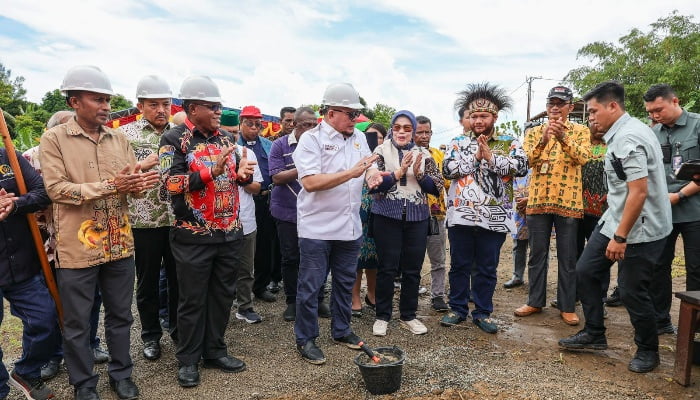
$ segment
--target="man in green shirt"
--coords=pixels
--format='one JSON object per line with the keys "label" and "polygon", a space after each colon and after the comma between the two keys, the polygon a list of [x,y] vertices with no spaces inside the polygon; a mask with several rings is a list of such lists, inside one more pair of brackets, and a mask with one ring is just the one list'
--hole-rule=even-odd
{"label": "man in green shirt", "polygon": [[671,231],[671,211],[665,189],[665,181],[661,150],[653,133],[648,126],[626,113],[624,106],[624,87],[617,82],[609,81],[598,85],[583,97],[587,104],[591,123],[599,132],[605,132],[603,139],[607,145],[604,168],[608,185],[608,206],[576,265],[577,294],[581,301],[585,319],[585,327],[577,333],[559,341],[559,346],[572,350],[586,349],[603,350],[607,348],[601,291],[602,279],[608,279],[609,270],[614,262],[618,263],[620,293],[622,302],[626,306],[635,332],[634,336],[637,352],[628,365],[630,371],[641,373],[649,372],[659,365],[658,338],[655,331],[656,325],[655,311],[651,290],[651,281],[667,236]]}
{"label": "man in green shirt", "polygon": [[686,273],[686,291],[700,291],[700,215],[700,187],[697,183],[676,179],[674,172],[683,162],[694,159],[700,159],[700,114],[688,112],[682,108],[673,88],[667,84],[658,84],[650,87],[643,97],[646,109],[652,119],[658,122],[652,129],[661,144],[664,160],[664,165],[668,195],[672,211],[673,230],[668,238],[662,254],[660,265],[657,269],[653,279],[652,291],[657,314],[657,334],[673,334],[675,330],[670,318],[672,295],[671,265],[674,258],[676,240],[680,234],[683,238]]}

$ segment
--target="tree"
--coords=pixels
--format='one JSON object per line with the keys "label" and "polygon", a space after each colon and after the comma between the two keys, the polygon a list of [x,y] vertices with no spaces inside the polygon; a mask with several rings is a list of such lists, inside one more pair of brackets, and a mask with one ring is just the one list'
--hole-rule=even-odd
{"label": "tree", "polygon": [[26,102],[24,98],[26,94],[26,90],[22,87],[25,79],[21,75],[11,80],[11,70],[5,68],[1,62],[0,64],[0,107],[12,115],[16,115],[21,114],[26,106]]}
{"label": "tree", "polygon": [[388,129],[390,129],[391,117],[396,113],[396,109],[390,106],[381,103],[377,103],[373,109],[371,109],[372,118],[367,115],[372,121],[380,123]]}
{"label": "tree", "polygon": [[606,80],[617,80],[625,85],[627,110],[633,115],[640,117],[646,117],[642,96],[652,84],[663,83],[670,84],[676,91],[681,103],[693,111],[700,111],[700,24],[693,22],[693,16],[684,16],[675,11],[651,24],[651,29],[648,33],[635,28],[620,38],[617,45],[609,42],[593,42],[579,49],[577,57],[589,58],[594,65],[578,67],[569,71],[565,78],[579,93],[585,93],[597,84]]}
{"label": "tree", "polygon": [[124,96],[120,94],[116,94],[111,97],[110,104],[112,112],[119,111],[131,108],[133,107],[133,103]]}
{"label": "tree", "polygon": [[55,90],[48,92],[44,95],[42,99],[41,108],[47,111],[48,113],[53,114],[58,111],[65,110],[69,110],[70,108],[67,104],[65,98],[61,93],[59,89],[55,89]]}
{"label": "tree", "polygon": [[519,138],[522,136],[522,132],[521,125],[517,121],[513,120],[512,121],[504,122],[498,125],[497,132],[503,134],[507,134],[514,137]]}

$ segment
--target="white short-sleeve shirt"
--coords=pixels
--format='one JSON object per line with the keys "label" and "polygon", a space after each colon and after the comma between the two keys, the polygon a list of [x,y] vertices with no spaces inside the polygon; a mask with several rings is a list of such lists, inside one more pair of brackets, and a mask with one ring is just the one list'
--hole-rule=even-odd
{"label": "white short-sleeve shirt", "polygon": [[[298,237],[303,238],[325,240],[355,240],[363,234],[359,214],[364,174],[331,189],[309,193],[302,187],[297,200],[297,219]],[[309,175],[337,173],[352,168],[361,158],[372,155],[364,134],[355,128],[354,135],[346,138],[323,120],[318,126],[304,133],[301,137],[293,156],[300,180]]]}
{"label": "white short-sleeve shirt", "polygon": [[[255,205],[252,194],[245,191],[243,186],[238,186],[240,207],[239,212],[239,218],[241,222],[243,230],[243,234],[247,235],[253,232],[257,229],[255,213]],[[255,182],[263,182],[263,177],[257,163],[254,167],[253,180]],[[257,162],[257,159],[253,151],[247,150],[247,156],[248,160]],[[237,146],[236,150],[240,157],[242,155],[242,146]]]}

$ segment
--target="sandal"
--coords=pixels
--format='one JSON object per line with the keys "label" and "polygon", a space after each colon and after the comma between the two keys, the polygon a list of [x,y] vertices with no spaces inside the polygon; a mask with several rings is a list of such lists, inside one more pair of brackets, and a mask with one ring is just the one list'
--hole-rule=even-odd
{"label": "sandal", "polygon": [[357,310],[355,309],[351,309],[351,313],[352,317],[356,317],[357,318],[362,317],[362,309]]}

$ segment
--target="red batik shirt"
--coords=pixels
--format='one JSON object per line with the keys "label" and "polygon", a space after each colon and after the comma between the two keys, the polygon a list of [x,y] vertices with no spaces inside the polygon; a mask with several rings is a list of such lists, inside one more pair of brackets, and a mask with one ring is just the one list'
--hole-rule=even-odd
{"label": "red batik shirt", "polygon": [[231,135],[220,130],[207,137],[187,119],[185,123],[170,130],[163,135],[160,142],[159,157],[164,187],[171,196],[175,222],[174,240],[189,243],[215,243],[236,240],[242,235],[242,227],[239,217],[239,199],[236,169],[239,161],[234,151],[229,157],[224,173],[216,178],[212,176],[211,169],[215,164],[224,146],[232,146],[236,143]]}

